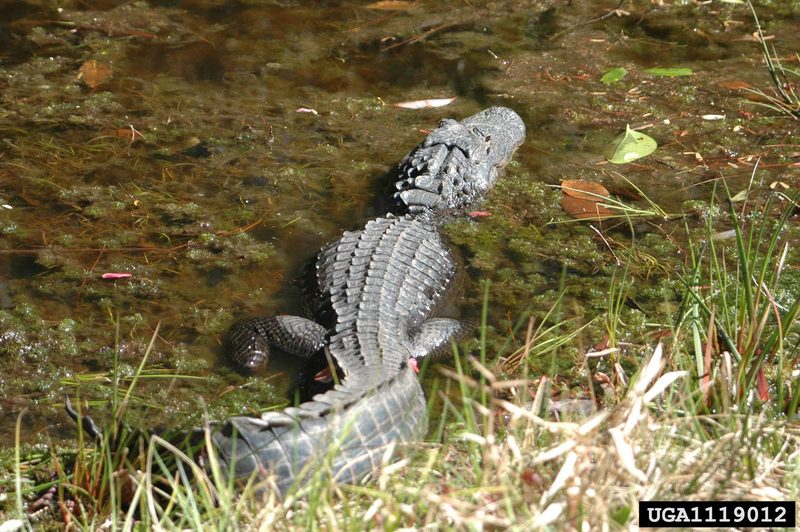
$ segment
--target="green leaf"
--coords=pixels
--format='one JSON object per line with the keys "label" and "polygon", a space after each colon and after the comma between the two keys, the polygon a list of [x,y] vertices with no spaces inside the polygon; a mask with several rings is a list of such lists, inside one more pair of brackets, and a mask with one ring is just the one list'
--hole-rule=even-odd
{"label": "green leaf", "polygon": [[656,150],[657,144],[655,140],[647,135],[638,131],[633,130],[626,126],[626,132],[615,139],[613,152],[608,161],[615,164],[625,164],[646,156],[650,154]]}
{"label": "green leaf", "polygon": [[603,84],[610,85],[615,83],[621,80],[626,76],[628,71],[622,67],[617,67],[609,70],[604,73],[600,80]]}
{"label": "green leaf", "polygon": [[655,68],[646,69],[645,72],[655,76],[668,77],[691,76],[693,73],[691,68],[679,67],[672,68],[664,67],[657,67]]}

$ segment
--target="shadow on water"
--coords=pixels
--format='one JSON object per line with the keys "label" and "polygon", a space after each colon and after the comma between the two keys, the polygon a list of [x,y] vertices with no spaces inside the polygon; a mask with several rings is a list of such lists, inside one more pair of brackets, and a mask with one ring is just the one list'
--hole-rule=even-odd
{"label": "shadow on water", "polygon": [[[57,8],[20,0],[5,3],[0,13],[0,198],[12,208],[0,208],[1,249],[16,252],[0,255],[0,441],[7,446],[17,414],[25,407],[40,420],[26,438],[33,442],[66,421],[61,409],[63,394],[82,394],[101,412],[110,397],[108,370],[118,347],[125,372],[135,368],[158,322],[162,324],[150,361],[156,370],[177,376],[171,381],[143,379],[133,414],[162,422],[200,423],[197,399],[202,396],[213,420],[235,413],[257,413],[281,401],[272,383],[298,368],[279,359],[268,375],[247,378],[230,372],[219,352],[225,330],[236,317],[303,311],[296,280],[321,246],[389,209],[395,164],[443,117],[463,117],[489,105],[510,105],[527,123],[529,137],[484,207],[492,216],[452,224],[446,232],[465,257],[468,281],[462,302],[469,316],[479,313],[482,293],[478,279],[492,280],[490,346],[500,345],[522,316],[542,317],[557,298],[566,275],[563,316],[584,324],[608,310],[608,288],[622,258],[631,261],[632,287],[624,337],[642,343],[654,324],[669,324],[679,282],[667,273],[679,270],[686,250],[683,223],[651,219],[631,224],[565,224],[557,184],[565,178],[599,181],[625,200],[641,206],[646,202],[631,192],[631,183],[670,213],[690,213],[687,225],[697,227],[720,206],[709,200],[714,181],[724,177],[735,191],[749,181],[755,155],[762,158],[766,183],[787,171],[797,149],[789,125],[743,104],[742,95],[720,87],[720,80],[740,80],[762,87],[766,81],[748,10],[723,3],[665,6],[632,2],[628,12],[614,14],[615,2],[574,1],[553,6],[507,1],[481,5],[420,2],[407,10],[384,11],[349,2],[61,2]],[[606,164],[602,155],[626,124],[648,131],[660,144],[656,154],[621,168]],[[764,22],[786,51],[800,50],[789,6],[764,6]],[[572,379],[584,348],[603,339],[603,324],[596,324],[560,353],[565,379]],[[399,101],[457,97],[451,106],[411,111],[391,106]],[[645,71],[654,65],[692,68],[690,78],[656,78]],[[604,71],[624,66],[629,74],[617,84],[600,83]],[[177,374],[204,377],[202,384],[178,378]],[[103,273],[125,273],[131,276],[104,280]],[[709,114],[725,115],[725,120],[703,120]]]}

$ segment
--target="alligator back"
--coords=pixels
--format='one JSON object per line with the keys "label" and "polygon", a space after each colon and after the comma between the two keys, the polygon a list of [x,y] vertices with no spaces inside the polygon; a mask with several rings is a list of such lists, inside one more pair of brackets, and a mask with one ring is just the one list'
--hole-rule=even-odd
{"label": "alligator back", "polygon": [[392,375],[414,354],[411,344],[412,335],[450,289],[455,277],[456,262],[430,216],[380,217],[369,222],[363,230],[345,233],[342,238],[321,251],[318,257],[317,270],[320,297],[331,305],[336,319],[331,331],[328,348],[350,380],[357,382],[364,375],[371,376],[376,369],[385,375]]}

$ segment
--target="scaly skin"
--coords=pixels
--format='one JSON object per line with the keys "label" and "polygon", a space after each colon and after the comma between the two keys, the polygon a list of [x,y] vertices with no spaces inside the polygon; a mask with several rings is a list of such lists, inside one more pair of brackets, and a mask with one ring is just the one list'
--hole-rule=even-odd
{"label": "scaly skin", "polygon": [[344,373],[343,383],[303,404],[259,417],[234,417],[213,432],[212,439],[225,466],[233,465],[235,477],[274,475],[276,487],[282,493],[324,466],[335,481],[353,483],[376,470],[395,445],[422,439],[427,427],[425,396],[408,359],[418,359],[449,345],[450,339],[465,327],[457,321],[433,316],[452,287],[457,265],[439,230],[439,225],[452,216],[464,214],[483,198],[526,135],[524,124],[517,114],[506,108],[490,108],[462,121],[446,120],[400,163],[396,198],[399,215],[389,214],[371,221],[360,231],[346,232],[340,239],[321,250],[316,260],[316,281],[309,302],[317,321],[291,316],[249,319],[234,325],[228,335],[235,362],[245,369],[264,364],[271,348],[278,348],[304,357],[317,356],[326,349]]}

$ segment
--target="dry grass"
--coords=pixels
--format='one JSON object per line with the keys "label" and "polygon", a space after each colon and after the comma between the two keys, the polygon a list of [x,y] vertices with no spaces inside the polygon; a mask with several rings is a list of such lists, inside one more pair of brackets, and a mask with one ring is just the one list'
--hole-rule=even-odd
{"label": "dry grass", "polygon": [[[622,530],[637,525],[638,500],[797,500],[800,481],[800,426],[759,416],[727,415],[723,424],[736,427],[716,437],[704,437],[721,421],[712,416],[692,416],[684,409],[685,395],[691,388],[689,371],[667,371],[663,348],[659,344],[615,406],[579,419],[559,420],[540,412],[550,412],[544,386],[540,386],[532,402],[522,403],[507,399],[510,389],[526,390],[531,382],[498,380],[474,359],[471,367],[484,381],[451,371],[452,382],[466,392],[459,412],[463,417],[441,436],[442,442],[422,444],[399,460],[387,460],[381,473],[362,486],[334,486],[322,475],[281,502],[263,485],[248,484],[243,490],[227,484],[217,470],[208,475],[178,449],[158,438],[152,438],[146,455],[150,473],[129,469],[124,481],[116,474],[118,494],[129,503],[112,508],[109,515],[90,515],[74,505],[62,505],[72,529],[122,528],[187,529],[283,529],[444,528],[467,529],[508,528],[524,530],[546,527],[563,530]],[[177,459],[184,467],[172,470],[171,497],[165,497],[154,476],[164,455]],[[12,527],[15,522],[6,515],[0,522]],[[85,460],[103,460],[102,452]]]}

